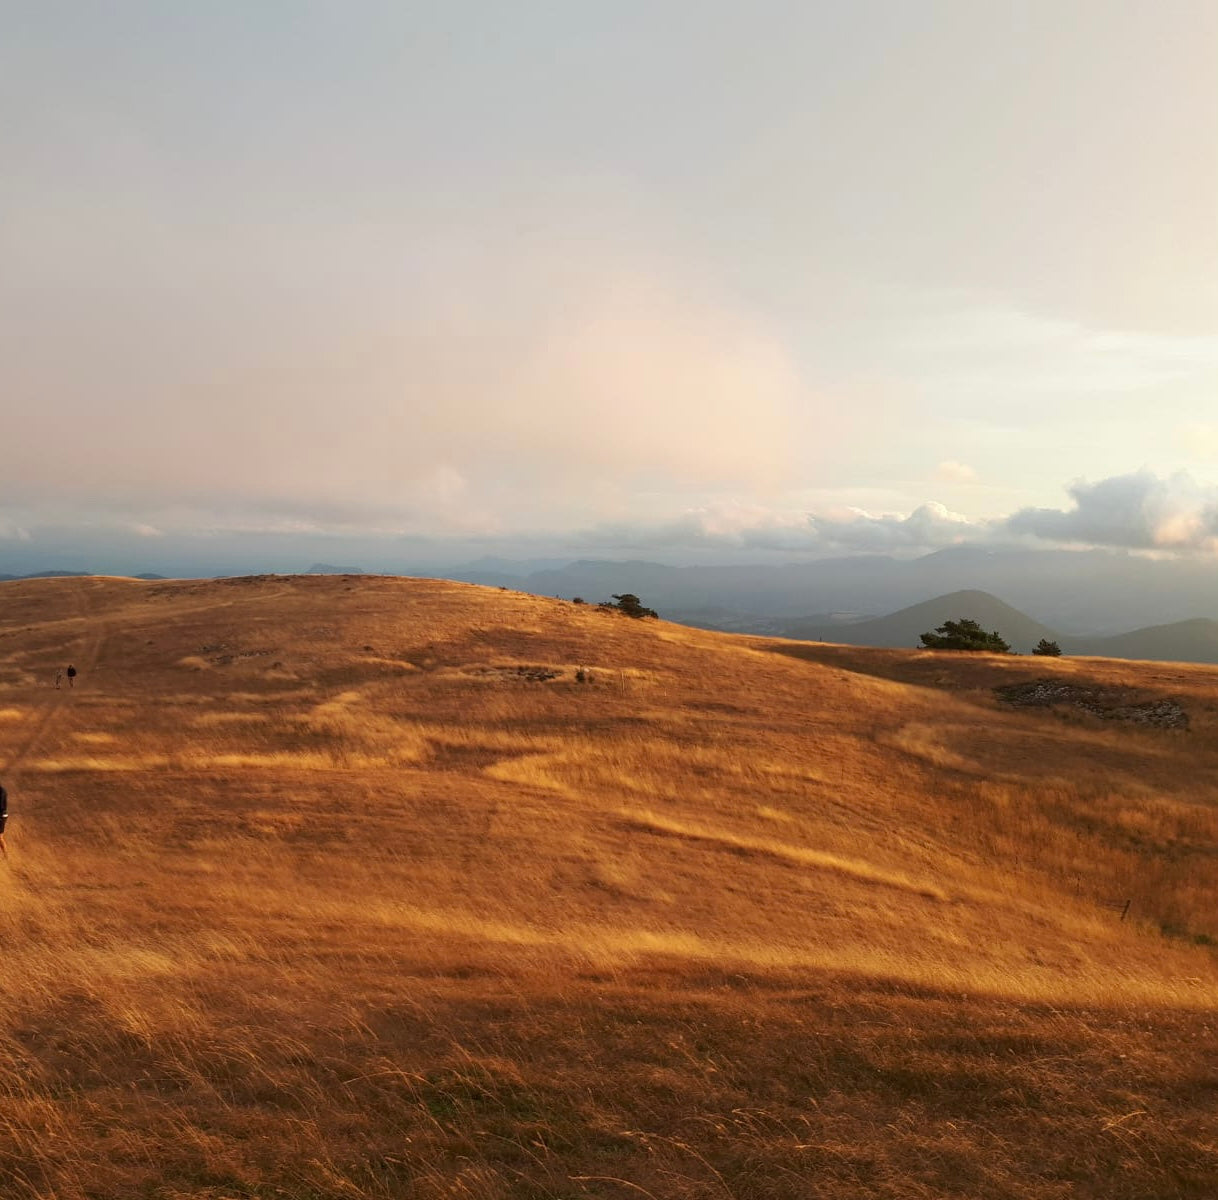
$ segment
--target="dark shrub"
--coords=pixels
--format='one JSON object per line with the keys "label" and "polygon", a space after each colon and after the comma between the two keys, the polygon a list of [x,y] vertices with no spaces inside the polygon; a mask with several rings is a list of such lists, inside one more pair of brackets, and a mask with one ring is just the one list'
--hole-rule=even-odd
{"label": "dark shrub", "polygon": [[933,633],[927,632],[919,635],[924,647],[936,649],[1010,653],[1010,645],[995,631],[987,634],[975,620],[961,619],[956,621],[947,621]]}

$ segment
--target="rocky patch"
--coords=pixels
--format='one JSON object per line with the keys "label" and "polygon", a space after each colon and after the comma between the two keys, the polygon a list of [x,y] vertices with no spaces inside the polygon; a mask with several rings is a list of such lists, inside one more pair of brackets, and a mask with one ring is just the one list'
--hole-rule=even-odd
{"label": "rocky patch", "polygon": [[1043,679],[1001,686],[994,689],[997,696],[1006,703],[1022,707],[1049,707],[1063,704],[1079,708],[1103,719],[1174,729],[1188,729],[1190,717],[1178,701],[1168,698],[1134,700],[1127,690],[1074,684],[1052,679]]}
{"label": "rocky patch", "polygon": [[470,669],[468,673],[477,676],[500,679],[515,682],[546,682],[563,676],[563,670],[546,666],[528,665],[520,665],[513,667],[501,667],[481,666]]}

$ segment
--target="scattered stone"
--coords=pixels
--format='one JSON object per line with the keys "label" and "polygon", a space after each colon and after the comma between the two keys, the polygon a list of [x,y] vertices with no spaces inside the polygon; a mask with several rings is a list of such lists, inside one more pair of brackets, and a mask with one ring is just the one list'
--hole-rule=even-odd
{"label": "scattered stone", "polygon": [[531,682],[544,682],[559,677],[561,672],[546,667],[521,665],[516,668],[516,673],[519,678]]}
{"label": "scattered stone", "polygon": [[514,667],[495,667],[485,666],[472,668],[467,672],[470,674],[493,677],[508,680],[526,682],[546,682],[562,676],[563,670],[545,666],[527,665],[521,665]]}
{"label": "scattered stone", "polygon": [[1052,679],[1042,679],[996,687],[994,691],[1000,699],[1009,704],[1022,707],[1048,707],[1065,704],[1084,710],[1102,719],[1173,729],[1188,729],[1190,721],[1187,713],[1178,701],[1168,698],[1148,700],[1133,700],[1127,690],[1074,684]]}
{"label": "scattered stone", "polygon": [[[275,652],[273,648],[259,648],[241,651],[231,651],[228,645],[224,643],[216,643],[199,647],[198,653],[202,655],[210,655],[209,661],[216,665],[229,665],[235,661],[268,656]],[[230,651],[226,653],[216,653],[221,651]]]}

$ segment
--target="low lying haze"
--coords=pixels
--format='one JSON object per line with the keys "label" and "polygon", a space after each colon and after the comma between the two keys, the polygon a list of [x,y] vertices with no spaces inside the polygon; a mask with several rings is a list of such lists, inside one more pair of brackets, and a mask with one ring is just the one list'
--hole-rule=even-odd
{"label": "low lying haze", "polygon": [[1211,556],[1218,544],[1218,73],[1218,6],[1179,0],[876,3],[416,4],[365,1],[178,4],[0,0],[0,417],[0,570],[240,563],[282,570],[286,542],[384,570],[400,557],[455,561],[472,553],[784,559],[858,552],[913,554],[962,543],[1090,546]]}

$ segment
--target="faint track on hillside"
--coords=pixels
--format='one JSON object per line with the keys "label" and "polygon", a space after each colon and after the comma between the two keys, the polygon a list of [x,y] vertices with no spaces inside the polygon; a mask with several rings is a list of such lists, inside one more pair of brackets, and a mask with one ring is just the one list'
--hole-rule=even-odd
{"label": "faint track on hillside", "polygon": [[[61,712],[76,689],[65,687],[52,690],[47,702],[43,705],[35,722],[15,751],[4,761],[2,778],[7,779],[10,784],[19,778],[27,761],[56,723]],[[91,678],[99,662],[108,631],[106,623],[96,620],[87,590],[93,581],[85,580],[75,596],[79,618],[84,624],[87,635],[83,655],[79,660],[83,665],[82,678]],[[95,631],[89,634],[90,627]]]}
{"label": "faint track on hillside", "polygon": [[[0,779],[14,781],[20,777],[27,762],[54,726],[64,707],[70,703],[74,688],[54,689],[40,708],[34,722],[16,748],[0,766]],[[80,581],[75,596],[78,619],[83,622],[86,633],[84,648],[77,660],[81,670],[80,679],[90,679],[95,675],[109,630],[109,621],[97,618],[90,594],[102,580],[85,578]],[[262,602],[289,596],[292,588],[282,587],[266,595],[240,595],[218,604],[213,600],[195,605],[176,607],[173,614],[175,621],[185,613],[213,612],[218,608],[231,608],[256,600]]]}

